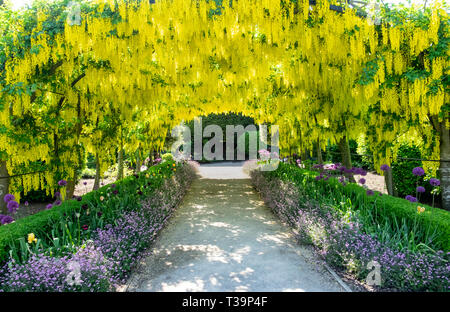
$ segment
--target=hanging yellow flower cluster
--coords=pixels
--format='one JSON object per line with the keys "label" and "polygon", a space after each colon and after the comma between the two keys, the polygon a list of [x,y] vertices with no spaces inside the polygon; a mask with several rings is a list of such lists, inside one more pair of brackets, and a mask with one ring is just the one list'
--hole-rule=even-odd
{"label": "hanging yellow flower cluster", "polygon": [[[117,133],[110,135],[102,124],[117,120],[120,128],[139,129],[146,137],[145,141],[132,135],[124,146],[129,152],[140,148],[148,151],[162,148],[168,130],[184,120],[191,120],[196,116],[220,112],[239,112],[254,117],[257,122],[279,124],[281,150],[287,152],[310,149],[318,142],[324,148],[327,141],[337,142],[344,136],[356,139],[369,128],[377,128],[368,138],[368,143],[383,147],[376,156],[377,163],[389,162],[391,156],[384,143],[393,142],[409,120],[418,121],[426,134],[432,136],[428,115],[438,115],[444,103],[448,102],[448,92],[440,88],[434,93],[429,93],[429,86],[449,70],[448,58],[437,57],[428,63],[430,75],[412,79],[405,78],[405,73],[424,50],[437,43],[440,20],[447,13],[439,7],[434,8],[429,27],[425,30],[409,22],[401,26],[381,25],[381,32],[350,8],[341,13],[330,10],[328,1],[322,0],[312,7],[307,0],[295,2],[262,0],[234,1],[232,7],[222,8],[220,14],[210,15],[218,9],[213,1],[160,0],[153,4],[148,1],[91,1],[95,9],[81,14],[81,24],[66,25],[63,32],[52,37],[42,31],[47,12],[39,12],[37,25],[30,37],[32,49],[22,57],[11,55],[4,68],[7,85],[36,84],[35,91],[18,95],[1,94],[13,109],[0,111],[0,122],[10,128],[11,117],[31,114],[54,135],[51,143],[38,141],[20,144],[4,134],[0,134],[0,141],[9,157],[8,166],[9,171],[34,161],[51,162],[59,143],[68,146],[84,145],[88,151],[98,155],[103,168],[112,157],[118,144]],[[57,155],[68,179],[74,178],[75,168],[80,162],[78,151],[68,148]],[[52,174],[23,176],[20,183],[27,191],[43,182],[55,184]],[[73,131],[71,136],[58,135],[59,127],[44,119],[51,113]],[[372,60],[377,68],[370,81],[358,83]],[[56,79],[37,79],[36,72],[53,66],[51,73]],[[384,113],[402,116],[399,120],[385,120]],[[401,78],[387,85],[388,80],[395,76]],[[391,131],[383,129],[386,124],[392,125]],[[370,108],[379,107],[379,114]]]}

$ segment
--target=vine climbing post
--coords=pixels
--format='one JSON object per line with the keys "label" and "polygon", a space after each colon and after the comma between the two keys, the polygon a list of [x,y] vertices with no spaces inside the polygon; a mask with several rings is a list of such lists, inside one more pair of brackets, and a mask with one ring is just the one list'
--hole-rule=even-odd
{"label": "vine climbing post", "polygon": [[99,189],[100,181],[100,162],[98,157],[98,153],[96,153],[96,158],[95,156],[96,163],[96,167],[95,178],[93,188],[93,190],[95,190]]}
{"label": "vine climbing post", "polygon": [[389,195],[393,196],[395,191],[394,190],[393,179],[392,170],[390,167],[388,170],[384,171],[384,175],[386,187],[387,191]]}
{"label": "vine climbing post", "polygon": [[447,210],[450,210],[450,149],[450,129],[446,127],[445,122],[440,122],[440,156],[441,160],[440,167],[441,189],[442,199],[442,207]]}
{"label": "vine climbing post", "polygon": [[[346,167],[347,169],[351,169],[352,167],[351,157],[349,145],[348,140],[346,135],[345,135],[339,140],[338,145],[342,160],[342,165]],[[356,182],[354,177],[352,173],[346,173],[346,175],[350,182],[354,183]]]}
{"label": "vine climbing post", "polygon": [[140,153],[140,149],[138,148],[136,152],[136,161],[135,174],[138,174],[140,171],[141,166]]}
{"label": "vine climbing post", "polygon": [[318,162],[319,164],[323,164],[323,160],[321,148],[320,144],[320,140],[318,138],[317,143],[317,152]]}
{"label": "vine climbing post", "polygon": [[7,178],[9,175],[6,166],[6,161],[2,160],[0,160],[0,212],[3,214],[7,212],[6,208],[6,204],[3,199],[4,195],[8,193],[9,187],[9,178]]}
{"label": "vine climbing post", "polygon": [[123,142],[123,138],[122,127],[120,131],[121,131],[120,144],[118,154],[118,171],[117,180],[119,180],[123,179],[124,175],[124,160]]}

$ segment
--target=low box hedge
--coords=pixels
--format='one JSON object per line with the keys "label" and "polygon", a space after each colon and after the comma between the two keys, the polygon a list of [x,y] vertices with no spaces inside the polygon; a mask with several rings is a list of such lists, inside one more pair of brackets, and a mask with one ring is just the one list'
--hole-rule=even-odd
{"label": "low box hedge", "polygon": [[[436,230],[439,242],[445,252],[450,251],[450,212],[439,208],[435,208],[421,203],[411,203],[407,200],[389,195],[377,196],[368,196],[365,189],[357,184],[351,183],[344,186],[335,178],[331,178],[325,182],[322,180],[318,182],[314,179],[318,174],[318,172],[304,169],[292,165],[280,164],[279,169],[275,171],[266,173],[269,175],[293,182],[297,184],[304,180],[305,176],[309,177],[311,183],[326,183],[343,193],[352,200],[353,203],[357,203],[362,200],[373,202],[377,201],[377,205],[383,207],[385,213],[390,214],[399,218],[404,218],[417,221],[422,225],[426,227],[430,226]],[[425,212],[418,214],[417,209],[418,205],[426,208]]]}

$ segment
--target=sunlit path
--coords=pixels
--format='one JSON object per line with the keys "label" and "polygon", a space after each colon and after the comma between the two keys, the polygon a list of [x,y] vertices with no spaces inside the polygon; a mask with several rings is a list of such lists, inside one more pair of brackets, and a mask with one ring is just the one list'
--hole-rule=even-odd
{"label": "sunlit path", "polygon": [[[162,232],[152,249],[152,255],[145,259],[130,280],[127,291],[344,291],[327,271],[316,269],[311,253],[306,249],[298,246],[291,236],[289,231],[261,201],[243,172],[239,163],[230,163],[225,165],[210,164],[200,167],[201,179],[194,182],[190,191],[168,226]],[[227,179],[212,179],[210,177],[218,178],[219,175]]]}

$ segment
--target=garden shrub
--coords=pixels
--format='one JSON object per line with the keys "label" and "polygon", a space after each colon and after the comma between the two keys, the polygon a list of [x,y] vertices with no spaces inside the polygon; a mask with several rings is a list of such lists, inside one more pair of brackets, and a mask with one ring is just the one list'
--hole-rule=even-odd
{"label": "garden shrub", "polygon": [[[240,113],[235,113],[229,112],[231,113],[211,114],[202,117],[202,132],[209,125],[218,125],[223,131],[223,159],[226,159],[226,126],[229,125],[236,126],[241,124],[244,128],[250,125],[254,125],[258,128],[255,124],[255,122],[253,118],[245,116]],[[190,129],[191,133],[191,140],[192,144],[191,149],[192,157],[194,157],[194,121],[190,121],[190,122],[186,124]],[[238,150],[237,149],[237,139],[235,135],[234,146],[234,151]],[[209,141],[209,138],[203,138],[202,145],[202,150],[205,143]],[[211,162],[205,159],[200,160],[200,162]]]}
{"label": "garden shrub", "polygon": [[407,195],[412,195],[416,193],[416,188],[417,178],[421,186],[424,179],[415,177],[412,172],[413,168],[422,166],[421,161],[407,160],[403,160],[398,158],[410,158],[421,159],[421,154],[419,149],[415,146],[402,145],[398,150],[397,159],[396,161],[392,163],[392,171],[393,181],[394,185],[399,197],[404,197]]}
{"label": "garden shrub", "polygon": [[46,194],[46,190],[31,190],[25,195],[22,191],[21,196],[21,201],[25,202],[26,201],[35,203],[38,202],[40,203],[52,201],[53,197],[51,194]]}
{"label": "garden shrub", "polygon": [[[368,146],[358,146],[357,140],[349,140],[349,147],[351,155],[352,165],[356,167],[361,167],[369,170],[373,170],[373,160],[369,157],[358,154],[358,148],[366,153],[370,155],[370,150]],[[331,145],[328,145],[326,150],[323,154],[324,160],[329,161],[327,162],[337,163],[341,162],[342,157],[339,150],[338,146],[335,144]],[[316,151],[314,151],[315,155],[317,155]]]}

